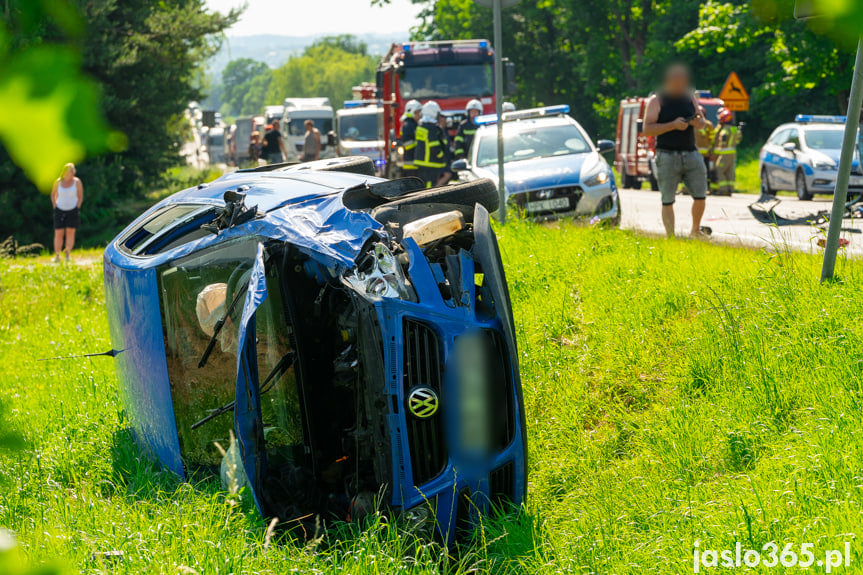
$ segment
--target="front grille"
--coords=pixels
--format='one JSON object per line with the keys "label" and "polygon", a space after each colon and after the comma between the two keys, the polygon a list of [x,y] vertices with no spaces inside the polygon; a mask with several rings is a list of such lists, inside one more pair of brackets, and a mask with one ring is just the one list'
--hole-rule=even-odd
{"label": "front grille", "polygon": [[[406,399],[412,390],[418,387],[427,387],[441,397],[442,368],[442,352],[438,336],[430,327],[422,323],[407,319],[403,323],[404,337],[404,395]],[[418,418],[406,409],[407,431],[413,479],[413,485],[419,486],[441,473],[446,465],[448,457],[442,425],[442,415],[440,406],[435,414],[425,419]]]}
{"label": "front grille", "polygon": [[489,494],[490,500],[493,506],[498,509],[503,509],[505,505],[514,501],[514,492],[515,488],[514,483],[515,479],[514,474],[514,462],[508,462],[494,470],[490,473],[489,480]]}

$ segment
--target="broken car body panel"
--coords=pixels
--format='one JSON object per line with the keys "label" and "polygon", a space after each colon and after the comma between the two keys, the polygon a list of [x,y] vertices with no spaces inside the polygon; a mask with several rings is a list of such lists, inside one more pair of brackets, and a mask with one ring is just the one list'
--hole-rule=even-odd
{"label": "broken car body panel", "polygon": [[[133,433],[140,446],[181,477],[217,469],[221,461],[212,444],[227,446],[229,431],[235,434],[245,476],[261,512],[287,521],[303,512],[340,518],[361,515],[363,503],[383,492],[387,506],[405,511],[430,507],[445,542],[491,503],[522,503],[526,489],[524,416],[512,314],[497,245],[484,208],[477,206],[472,228],[422,247],[410,238],[401,240],[367,211],[349,211],[342,202],[345,190],[385,180],[357,174],[288,169],[282,171],[230,174],[213,183],[181,192],[157,204],[133,223],[104,252],[108,311],[114,348],[125,350],[118,358],[118,374]],[[243,193],[246,221],[211,232],[226,208],[226,194]],[[478,355],[475,361],[459,361],[460,352]]]}

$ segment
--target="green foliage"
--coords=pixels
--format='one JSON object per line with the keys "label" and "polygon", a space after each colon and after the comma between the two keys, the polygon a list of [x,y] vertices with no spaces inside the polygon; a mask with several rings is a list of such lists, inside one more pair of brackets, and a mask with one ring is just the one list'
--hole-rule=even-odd
{"label": "green foliage", "polygon": [[[277,535],[267,545],[266,524],[209,479],[186,484],[150,464],[132,443],[119,399],[113,360],[107,358],[37,362],[39,358],[110,349],[99,252],[79,254],[84,265],[56,266],[46,260],[0,261],[0,347],[0,396],[11,426],[26,436],[28,449],[14,456],[0,455],[0,521],[15,531],[25,558],[62,557],[79,573],[270,573],[307,572],[370,574],[565,573],[690,573],[694,540],[704,549],[759,547],[766,542],[816,542],[816,552],[838,548],[860,530],[859,469],[863,454],[863,365],[856,360],[863,329],[855,314],[863,263],[839,262],[840,283],[819,286],[819,257],[785,252],[774,254],[687,241],[649,239],[626,232],[514,221],[498,229],[514,307],[528,424],[529,500],[523,514],[484,520],[484,530],[453,559],[409,531],[375,517],[361,525],[330,525],[319,542],[304,546]],[[111,565],[102,554],[113,549],[124,553]]]}
{"label": "green foliage", "polygon": [[[260,93],[262,82],[264,91],[269,83],[269,68],[263,63],[246,58],[231,61],[223,70],[221,87],[222,91],[221,98],[228,108],[222,108],[223,113],[238,115],[246,114],[245,107],[245,100],[248,96],[252,86],[253,81],[257,81],[256,88]],[[261,106],[258,109],[247,113],[260,113]]]}
{"label": "green foliage", "polygon": [[[524,1],[503,13],[503,54],[517,64],[519,92],[515,99],[521,107],[568,102],[575,116],[596,137],[613,136],[620,98],[646,95],[658,86],[663,67],[674,59],[691,63],[698,87],[718,93],[729,73],[736,70],[752,95],[752,111],[739,117],[748,124],[746,137],[759,142],[780,122],[787,121],[796,113],[844,113],[853,62],[850,50],[856,43],[856,33],[847,31],[862,22],[860,3],[843,0],[816,0],[817,5],[833,12],[831,18],[812,21],[809,27],[792,19],[794,0],[583,0],[577,3],[565,0]],[[414,0],[421,8],[421,22],[412,32],[417,39],[492,38],[492,12],[471,0]],[[386,4],[389,0],[372,0],[372,4]]]}
{"label": "green foliage", "polygon": [[[77,173],[84,183],[85,197],[79,238],[86,244],[105,242],[130,218],[117,207],[142,196],[160,181],[162,172],[177,163],[182,113],[190,100],[201,99],[198,87],[202,63],[218,47],[218,35],[238,18],[238,11],[222,15],[205,10],[203,0],[122,0],[38,0],[16,0],[0,4],[10,16],[6,52],[0,50],[0,98],[16,98],[16,103],[0,103],[0,107],[17,113],[0,115],[0,182],[1,236],[14,235],[22,242],[48,242],[51,235],[51,207],[46,195],[64,162],[82,160]],[[116,132],[106,131],[103,116]],[[9,140],[6,130],[11,128],[17,136]],[[35,79],[20,79],[30,73]]]}
{"label": "green foliage", "polygon": [[328,97],[333,105],[337,107],[344,100],[351,98],[351,88],[363,81],[368,81],[374,78],[377,63],[376,59],[365,54],[365,46],[349,35],[322,39],[305,49],[302,55],[292,57],[281,67],[272,72],[272,78],[267,93],[267,102],[280,103],[287,97]]}
{"label": "green foliage", "polygon": [[66,162],[82,160],[87,153],[100,153],[110,148],[118,151],[124,147],[124,136],[110,131],[99,107],[98,91],[93,81],[80,73],[80,57],[74,49],[57,43],[32,43],[24,41],[25,37],[38,35],[48,26],[54,26],[57,41],[78,37],[82,31],[81,17],[67,0],[44,1],[13,0],[6,3],[4,19],[0,24],[0,109],[7,111],[0,115],[0,139],[12,159],[41,191],[48,192]]}

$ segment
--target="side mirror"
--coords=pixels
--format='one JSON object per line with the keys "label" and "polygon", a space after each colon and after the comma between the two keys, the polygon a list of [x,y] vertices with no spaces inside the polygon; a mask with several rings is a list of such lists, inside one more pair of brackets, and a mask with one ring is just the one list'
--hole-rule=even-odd
{"label": "side mirror", "polygon": [[515,64],[507,59],[504,59],[504,73],[505,93],[508,95],[516,94],[517,88],[516,71]]}
{"label": "side mirror", "polygon": [[336,142],[337,140],[336,135],[334,131],[331,131],[327,133],[327,145],[330,146],[336,146]]}
{"label": "side mirror", "polygon": [[466,159],[460,159],[455,161],[451,165],[451,169],[455,172],[465,171],[469,169]]}
{"label": "side mirror", "polygon": [[787,142],[782,146],[785,151],[793,153],[797,151],[797,145],[793,142]]}
{"label": "side mirror", "polygon": [[599,153],[603,154],[608,153],[616,149],[615,142],[608,140],[603,139],[597,142],[597,148]]}

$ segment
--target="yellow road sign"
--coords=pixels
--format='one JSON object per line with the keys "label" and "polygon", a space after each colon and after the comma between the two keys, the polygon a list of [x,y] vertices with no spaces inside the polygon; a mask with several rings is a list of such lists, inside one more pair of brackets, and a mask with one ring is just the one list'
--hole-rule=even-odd
{"label": "yellow road sign", "polygon": [[740,79],[736,72],[732,71],[729,75],[718,97],[724,101],[726,108],[732,111],[749,111],[749,96]]}

